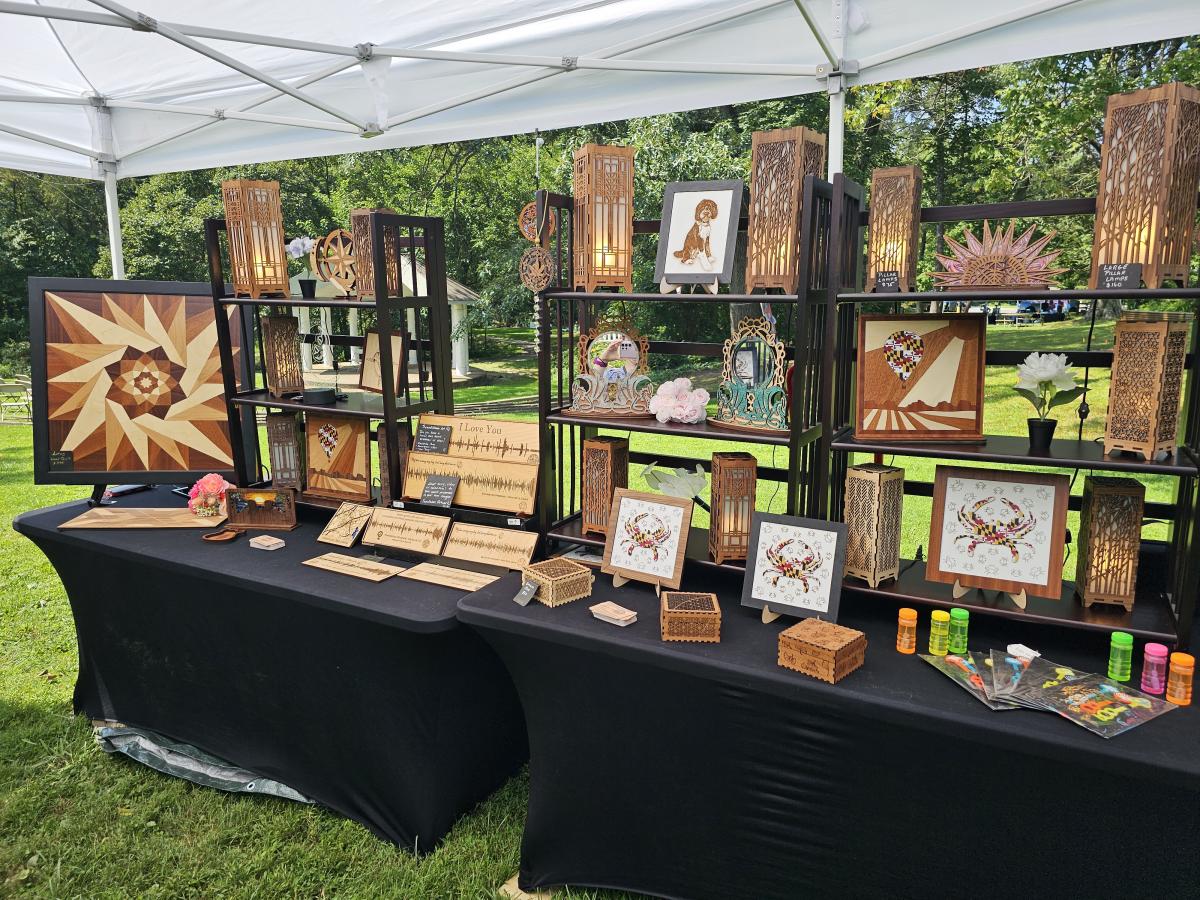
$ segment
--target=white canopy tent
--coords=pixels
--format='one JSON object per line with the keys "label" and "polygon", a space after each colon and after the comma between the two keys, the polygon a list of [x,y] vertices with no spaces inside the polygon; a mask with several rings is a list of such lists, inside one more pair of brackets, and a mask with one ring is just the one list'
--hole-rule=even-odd
{"label": "white canopy tent", "polygon": [[340,0],[332,4],[315,0],[208,0],[200,7],[182,0],[132,0],[136,9],[111,0],[0,0],[0,166],[105,180],[115,276],[122,277],[116,179],[160,172],[491,137],[819,91],[830,93],[829,171],[841,170],[844,90],[847,84],[877,82],[1110,46],[1200,33],[1199,0],[993,0],[985,5],[952,0],[479,0]]}

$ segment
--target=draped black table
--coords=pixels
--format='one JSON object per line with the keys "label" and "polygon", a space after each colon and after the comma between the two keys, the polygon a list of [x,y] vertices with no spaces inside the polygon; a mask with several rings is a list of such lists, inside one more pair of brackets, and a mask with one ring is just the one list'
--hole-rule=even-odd
{"label": "draped black table", "polygon": [[[483,640],[455,620],[455,605],[462,592],[395,577],[378,584],[301,565],[302,561],[339,548],[315,542],[323,522],[304,522],[292,532],[275,532],[287,545],[276,552],[251,549],[246,535],[229,544],[202,542],[199,530],[58,530],[56,526],[86,510],[84,503],[72,503],[20,515],[13,525],[44,551],[64,582],[76,623],[80,661],[74,708],[86,715],[153,729],[288,785],[398,845],[430,851],[459,816],[500,786],[528,757],[521,709],[503,666]],[[122,506],[176,506],[184,502],[164,489],[124,497]]]}
{"label": "draped black table", "polygon": [[[556,608],[515,605],[516,575],[460,600],[460,619],[477,628],[500,653],[522,697],[530,739],[531,795],[521,854],[520,883],[524,889],[562,884],[614,888],[679,898],[754,898],[928,896],[945,893],[1044,897],[1193,896],[1200,877],[1194,838],[1200,830],[1200,709],[1182,707],[1108,741],[1052,714],[1021,710],[991,712],[926,662],[894,651],[896,608],[843,596],[841,622],[868,633],[866,665],[834,686],[776,666],[777,636],[792,620],[763,625],[757,611],[739,607],[740,583],[717,582],[711,574],[685,580],[684,589],[718,591],[724,611],[720,644],[663,643],[659,638],[658,600],[646,585],[613,589],[608,576],[598,576],[593,597]],[[1107,659],[1106,635],[1074,633],[979,618],[971,623],[972,650],[1025,642],[1055,661],[1101,672]],[[587,607],[605,599],[636,610],[639,621],[622,629],[593,619]],[[927,641],[927,611],[922,611],[920,638]]]}

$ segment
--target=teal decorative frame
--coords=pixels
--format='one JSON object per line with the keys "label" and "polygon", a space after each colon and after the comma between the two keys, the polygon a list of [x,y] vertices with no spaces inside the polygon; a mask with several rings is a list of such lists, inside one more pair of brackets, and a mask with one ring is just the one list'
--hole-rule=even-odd
{"label": "teal decorative frame", "polygon": [[[724,342],[722,382],[717,391],[717,415],[708,419],[710,425],[737,430],[760,431],[787,431],[789,427],[788,405],[784,382],[786,375],[786,355],[784,346],[778,339],[771,324],[763,317],[753,317],[742,320],[734,334]],[[773,363],[771,378],[763,384],[749,385],[736,374],[736,348],[744,341],[758,339]]]}

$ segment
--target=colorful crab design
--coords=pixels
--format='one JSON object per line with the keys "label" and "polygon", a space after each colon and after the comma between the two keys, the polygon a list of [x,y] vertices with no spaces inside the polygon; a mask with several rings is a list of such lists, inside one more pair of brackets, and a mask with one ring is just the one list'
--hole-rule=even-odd
{"label": "colorful crab design", "polygon": [[[1038,525],[1036,517],[1024,511],[1017,503],[1004,497],[989,496],[974,503],[968,511],[967,505],[961,506],[957,514],[960,523],[968,532],[955,537],[954,542],[968,540],[967,555],[973,555],[976,548],[981,544],[1008,548],[1014,563],[1020,560],[1020,545],[1032,549],[1032,544],[1022,539]],[[1012,517],[1001,521],[996,518],[987,519],[979,512],[989,504],[997,500],[1012,512]]]}
{"label": "colorful crab design", "polygon": [[[769,581],[773,587],[777,587],[780,580],[784,578],[796,580],[801,584],[805,593],[821,587],[821,579],[815,574],[824,562],[821,554],[806,543],[795,538],[787,538],[776,543],[767,549],[766,554],[770,566],[761,573]],[[793,544],[798,544],[794,551],[789,552],[788,547]]]}
{"label": "colorful crab design", "polygon": [[646,550],[650,552],[654,561],[659,562],[660,547],[672,536],[672,529],[655,514],[643,511],[625,522],[624,529],[626,536],[621,543],[621,547],[627,556],[632,556],[637,549]]}

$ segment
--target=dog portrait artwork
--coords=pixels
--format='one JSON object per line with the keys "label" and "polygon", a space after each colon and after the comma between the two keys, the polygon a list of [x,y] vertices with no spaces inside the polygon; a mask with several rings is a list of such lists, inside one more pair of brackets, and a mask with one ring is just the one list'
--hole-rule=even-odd
{"label": "dog portrait artwork", "polygon": [[661,284],[701,284],[728,283],[731,278],[744,187],[740,180],[725,181],[685,182],[668,184],[665,194],[655,278]]}
{"label": "dog portrait artwork", "polygon": [[719,214],[716,202],[709,198],[704,198],[696,206],[694,223],[687,233],[681,248],[672,254],[683,265],[699,265],[704,271],[711,272],[716,261],[712,251],[711,235],[714,223]]}

